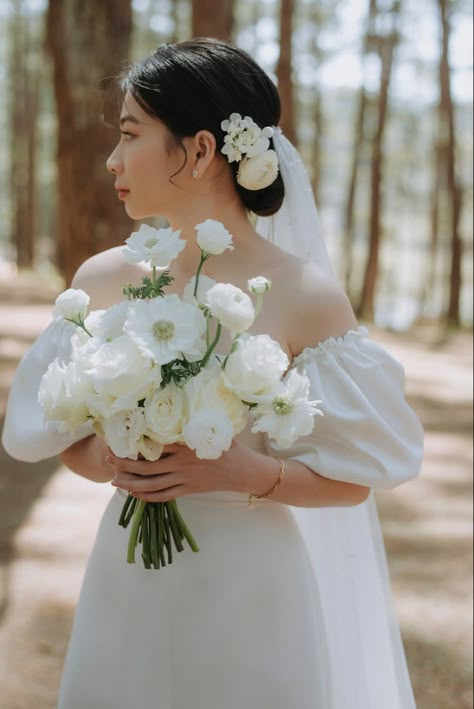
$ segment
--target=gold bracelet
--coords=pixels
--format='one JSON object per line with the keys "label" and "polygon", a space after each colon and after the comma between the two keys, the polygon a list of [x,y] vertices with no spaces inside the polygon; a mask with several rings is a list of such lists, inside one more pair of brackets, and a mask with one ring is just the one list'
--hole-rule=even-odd
{"label": "gold bracelet", "polygon": [[285,464],[283,460],[277,457],[280,467],[279,476],[277,480],[271,488],[265,493],[261,495],[253,494],[251,493],[249,496],[249,508],[253,508],[253,498],[258,499],[262,499],[267,498],[274,493],[280,484],[283,478],[285,471]]}

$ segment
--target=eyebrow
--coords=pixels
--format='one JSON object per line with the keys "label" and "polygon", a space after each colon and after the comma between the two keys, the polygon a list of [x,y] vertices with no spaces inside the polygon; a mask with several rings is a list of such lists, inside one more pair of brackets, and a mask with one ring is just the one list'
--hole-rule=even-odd
{"label": "eyebrow", "polygon": [[134,116],[130,114],[125,114],[127,115],[122,116],[119,122],[121,127],[126,121],[131,122],[136,124],[140,124],[140,121]]}

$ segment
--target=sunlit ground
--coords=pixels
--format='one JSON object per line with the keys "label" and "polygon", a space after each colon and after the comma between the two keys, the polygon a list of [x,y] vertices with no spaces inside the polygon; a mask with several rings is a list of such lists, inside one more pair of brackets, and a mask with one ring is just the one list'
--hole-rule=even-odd
{"label": "sunlit ground", "polygon": [[[409,334],[386,334],[371,328],[371,335],[405,364],[408,376],[407,393],[426,430],[426,451],[422,476],[398,489],[378,495],[379,509],[385,536],[394,593],[419,709],[470,709],[472,705],[471,685],[472,607],[471,600],[472,450],[471,446],[472,348],[470,334],[457,334],[443,340],[434,330],[426,329]],[[83,570],[103,508],[111,493],[109,486],[93,484],[60,467],[55,459],[31,466],[11,460],[0,449],[1,477],[0,518],[0,550],[2,565],[0,580],[0,666],[1,706],[10,709],[53,709],[56,705],[57,689]],[[49,321],[54,289],[29,277],[16,278],[14,292],[11,277],[5,270],[0,275],[0,412],[3,416],[7,390],[19,356]]]}

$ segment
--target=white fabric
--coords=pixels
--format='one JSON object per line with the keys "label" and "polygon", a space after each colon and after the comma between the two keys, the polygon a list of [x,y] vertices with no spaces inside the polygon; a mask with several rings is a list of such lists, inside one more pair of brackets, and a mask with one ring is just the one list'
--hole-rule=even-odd
{"label": "white fabric", "polygon": [[[220,492],[179,498],[180,507],[202,550],[177,554],[176,563],[157,572],[125,564],[126,531],[116,525],[124,494],[115,492],[104,514],[83,584],[63,678],[59,709],[129,709],[137,705],[144,709],[290,709],[410,709],[415,706],[391,598],[383,544],[372,494],[364,504],[351,508],[299,509],[262,499],[250,511],[245,494]],[[315,398],[323,399],[325,417],[317,417],[314,434],[284,453],[323,475],[387,489],[418,474],[422,453],[422,429],[403,397],[403,368],[368,337],[365,327],[304,351],[293,363],[307,371]],[[69,327],[53,323],[38,339],[19,365],[10,395],[3,434],[4,448],[16,458],[31,461],[54,455],[73,441],[43,428],[38,412],[37,389],[41,373],[55,356],[67,357]],[[268,441],[245,430],[240,439],[258,449],[268,449]]]}

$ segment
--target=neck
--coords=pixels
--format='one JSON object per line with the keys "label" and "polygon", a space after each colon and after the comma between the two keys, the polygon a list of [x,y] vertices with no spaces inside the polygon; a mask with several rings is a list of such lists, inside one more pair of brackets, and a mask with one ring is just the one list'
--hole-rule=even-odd
{"label": "neck", "polygon": [[181,238],[187,241],[187,245],[179,258],[179,264],[180,270],[194,274],[200,258],[200,250],[197,244],[195,227],[207,219],[213,219],[221,222],[232,235],[234,250],[226,252],[218,258],[220,262],[231,260],[236,262],[255,240],[256,233],[249,220],[245,209],[236,194],[234,199],[228,200],[207,197],[201,200],[191,201],[186,205],[186,209],[175,215],[169,214],[168,219],[173,229],[181,229]]}

